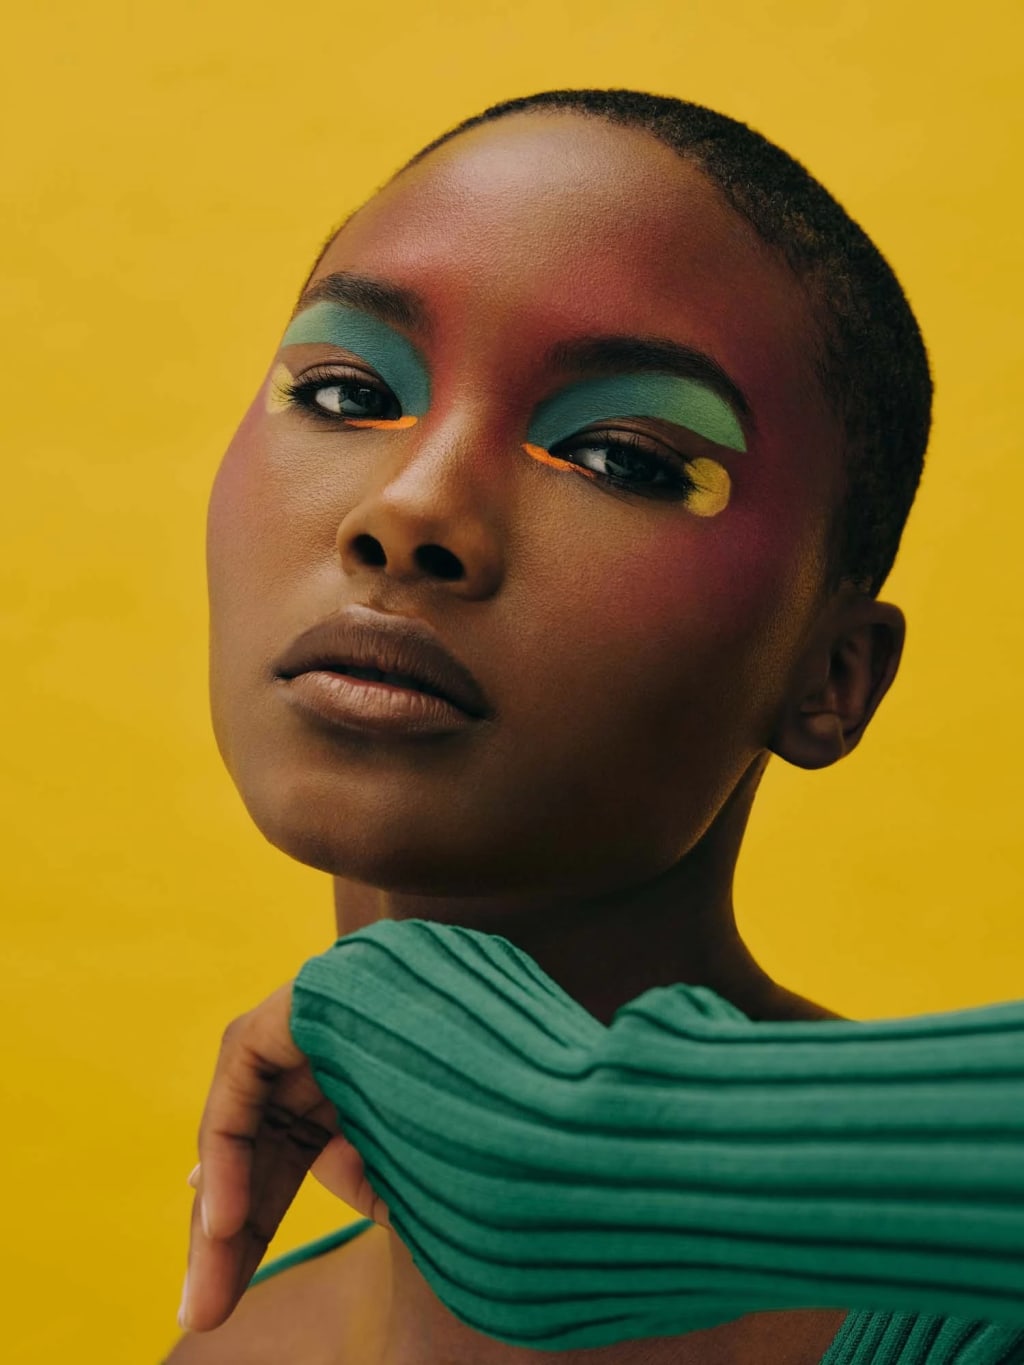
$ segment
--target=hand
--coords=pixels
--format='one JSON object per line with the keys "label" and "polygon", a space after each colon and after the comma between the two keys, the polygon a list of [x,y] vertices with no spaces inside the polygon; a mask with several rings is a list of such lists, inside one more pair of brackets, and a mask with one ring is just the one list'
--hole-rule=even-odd
{"label": "hand", "polygon": [[190,1180],[198,1192],[192,1208],[187,1284],[180,1326],[203,1332],[220,1326],[233,1312],[308,1171],[356,1212],[390,1227],[387,1209],[366,1180],[360,1155],[341,1133],[335,1109],[317,1085],[307,1060],[294,1044],[290,1030],[292,986],[290,982],[226,1027],[199,1131],[199,1165]]}

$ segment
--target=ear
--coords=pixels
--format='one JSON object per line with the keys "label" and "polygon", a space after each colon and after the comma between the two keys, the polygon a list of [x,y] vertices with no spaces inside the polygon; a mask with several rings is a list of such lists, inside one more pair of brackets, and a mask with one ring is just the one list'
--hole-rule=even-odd
{"label": "ear", "polygon": [[768,747],[790,764],[812,770],[830,765],[855,748],[896,674],[904,645],[906,624],[902,610],[891,604],[879,602],[852,588],[837,595],[815,627],[794,672],[794,683]]}

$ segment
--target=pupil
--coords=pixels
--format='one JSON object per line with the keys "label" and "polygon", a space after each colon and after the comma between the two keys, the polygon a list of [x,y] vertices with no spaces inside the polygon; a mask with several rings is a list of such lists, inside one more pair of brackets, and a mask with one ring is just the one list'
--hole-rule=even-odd
{"label": "pupil", "polygon": [[609,471],[614,475],[622,473],[638,475],[649,478],[653,471],[654,465],[652,458],[643,451],[625,450],[618,448],[605,463]]}
{"label": "pupil", "polygon": [[342,410],[349,415],[360,416],[367,414],[354,411],[352,407],[372,408],[375,398],[379,397],[375,390],[367,387],[350,385],[347,392],[343,388]]}

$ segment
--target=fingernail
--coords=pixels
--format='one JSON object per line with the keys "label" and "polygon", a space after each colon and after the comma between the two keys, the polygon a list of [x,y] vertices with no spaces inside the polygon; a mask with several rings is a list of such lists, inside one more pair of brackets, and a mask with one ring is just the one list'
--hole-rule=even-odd
{"label": "fingernail", "polygon": [[187,1183],[194,1188],[197,1186],[199,1174],[201,1169],[201,1163],[197,1163],[188,1178]]}
{"label": "fingernail", "polygon": [[178,1312],[177,1320],[179,1327],[184,1330],[188,1330],[187,1312],[188,1308],[187,1297],[188,1299],[188,1273],[186,1273],[183,1285],[181,1303]]}
{"label": "fingernail", "polygon": [[205,1199],[200,1198],[200,1214],[203,1231],[207,1238],[211,1237],[210,1227]]}

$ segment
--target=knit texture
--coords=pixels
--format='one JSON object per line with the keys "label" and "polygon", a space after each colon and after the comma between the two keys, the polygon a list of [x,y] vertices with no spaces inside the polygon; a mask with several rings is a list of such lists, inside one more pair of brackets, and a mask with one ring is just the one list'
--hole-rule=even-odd
{"label": "knit texture", "polygon": [[850,1311],[821,1365],[1013,1365],[1024,1360],[1024,1001],[893,1020],[756,1023],[706,987],[681,984],[649,990],[621,1007],[606,1027],[570,998],[529,956],[498,935],[419,920],[380,921],[350,934],[304,964],[294,984],[291,1031],[389,1210],[391,1222],[437,1297],[464,1323],[502,1342],[551,1351],[696,1332],[760,1310],[849,1307]]}

